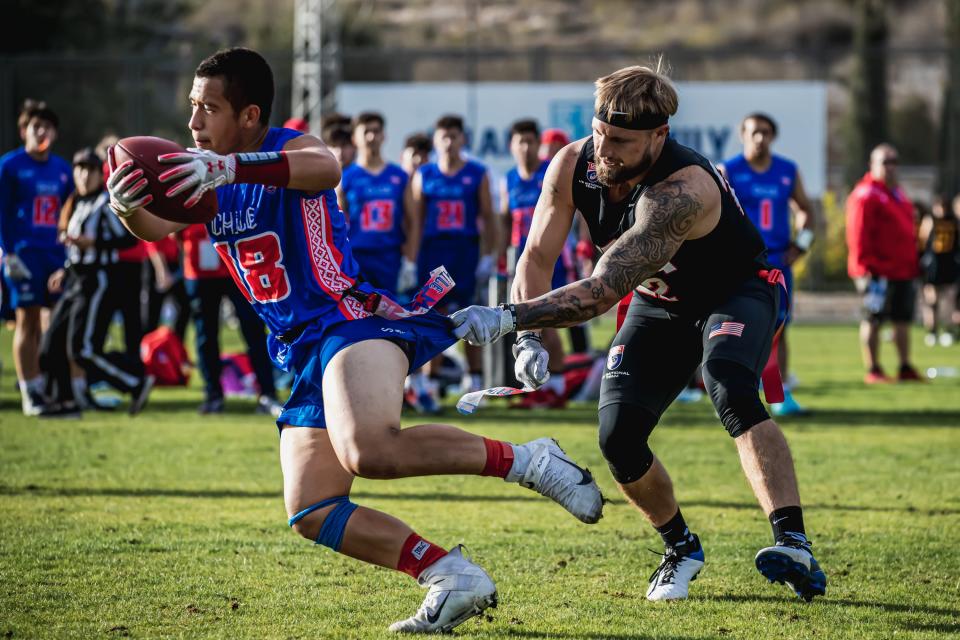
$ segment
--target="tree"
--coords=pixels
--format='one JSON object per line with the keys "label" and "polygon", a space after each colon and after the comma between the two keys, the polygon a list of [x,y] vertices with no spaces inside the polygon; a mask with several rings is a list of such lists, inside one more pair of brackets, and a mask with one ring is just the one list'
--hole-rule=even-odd
{"label": "tree", "polygon": [[851,120],[849,148],[847,168],[847,179],[852,184],[862,175],[870,152],[876,145],[888,141],[887,120],[887,57],[886,48],[888,36],[886,17],[886,0],[856,0],[856,19],[854,31],[854,49],[856,62],[851,80]]}
{"label": "tree", "polygon": [[956,0],[945,0],[947,17],[946,24],[948,47],[948,63],[947,80],[944,91],[943,109],[939,155],[940,164],[939,168],[938,185],[940,192],[952,197],[960,191],[960,3]]}

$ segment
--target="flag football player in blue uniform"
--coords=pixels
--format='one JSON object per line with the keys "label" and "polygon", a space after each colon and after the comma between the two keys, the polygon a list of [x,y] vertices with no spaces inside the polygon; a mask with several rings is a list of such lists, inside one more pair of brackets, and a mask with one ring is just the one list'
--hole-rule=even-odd
{"label": "flag football player in blue uniform", "polygon": [[[508,171],[503,181],[501,196],[502,206],[509,228],[507,236],[508,246],[513,248],[514,260],[518,260],[522,254],[532,225],[535,208],[541,192],[549,160],[539,158],[540,136],[539,128],[535,120],[517,120],[511,127],[510,150],[517,164]],[[564,365],[563,345],[557,330],[548,328],[541,331],[526,331],[518,337],[516,345],[515,377],[526,387],[538,390],[525,397],[519,407],[561,408],[565,406]],[[548,288],[557,289],[568,283],[562,257],[556,260]],[[510,265],[511,273],[515,265]]]}
{"label": "flag football player in blue uniform", "polygon": [[[771,116],[763,113],[752,113],[741,122],[741,137],[744,152],[723,162],[720,168],[733,188],[743,209],[759,231],[768,249],[768,260],[772,266],[782,271],[785,278],[789,300],[792,307],[793,279],[792,266],[796,260],[808,252],[813,241],[815,225],[814,211],[807,197],[799,171],[795,163],[770,151],[777,134],[777,125]],[[785,384],[783,402],[772,405],[771,410],[776,415],[800,415],[807,413],[793,397],[790,385]],[[777,358],[783,381],[788,379],[788,353],[785,327],[779,338]],[[791,312],[788,308],[785,322],[789,324]]]}
{"label": "flag football player in blue uniform", "polygon": [[41,308],[54,306],[54,297],[48,290],[48,278],[65,264],[65,251],[63,245],[59,244],[57,227],[62,204],[74,188],[71,164],[64,159],[51,153],[50,149],[56,139],[59,120],[55,112],[44,103],[28,100],[17,121],[24,146],[5,155],[0,160],[0,242],[3,248],[5,285],[9,287],[12,307],[16,311],[13,353],[22,399],[23,412],[27,415],[38,415],[43,404],[44,383],[39,364],[39,353],[41,334]]}
{"label": "flag football player in blue uniform", "polygon": [[[550,438],[517,446],[476,436],[449,425],[429,424],[400,429],[401,393],[406,374],[454,342],[449,319],[434,311],[393,322],[370,313],[363,303],[379,291],[361,281],[334,192],[341,173],[335,158],[316,137],[269,126],[274,81],[268,63],[253,50],[237,48],[216,53],[198,66],[190,95],[190,130],[197,149],[161,156],[172,167],[159,178],[171,187],[166,194],[191,193],[184,206],[193,206],[205,192],[215,188],[220,211],[206,226],[213,242],[246,298],[270,328],[269,348],[274,361],[297,376],[278,422],[285,502],[290,525],[302,536],[353,558],[408,573],[430,590],[415,615],[390,627],[397,632],[445,632],[497,602],[496,588],[486,572],[463,555],[460,545],[448,551],[414,533],[409,526],[390,515],[352,503],[349,495],[354,477],[383,479],[442,474],[494,475],[529,487],[556,500],[582,521],[595,523],[601,515],[602,499],[593,478],[569,459]],[[114,168],[108,182],[113,208],[134,234],[153,241],[185,226],[149,214],[152,195],[145,193],[143,171],[127,161]]]}
{"label": "flag football player in blue uniform", "polygon": [[[465,140],[463,120],[459,116],[446,115],[436,122],[433,140],[437,160],[423,165],[414,174],[412,186],[416,214],[422,221],[422,240],[418,257],[419,277],[422,282],[435,267],[445,265],[457,285],[451,295],[441,303],[443,313],[449,313],[475,303],[479,287],[483,287],[493,271],[497,235],[487,168],[479,161],[463,158],[462,151]],[[464,381],[464,391],[473,391],[482,388],[482,351],[478,348],[467,344],[466,353],[469,372]]]}
{"label": "flag football player in blue uniform", "polygon": [[[759,383],[777,327],[783,277],[767,263],[762,238],[743,213],[729,185],[706,158],[669,137],[669,117],[677,112],[679,99],[670,79],[658,70],[633,65],[597,80],[592,135],[567,145],[551,162],[512,293],[513,304],[470,307],[453,314],[457,335],[475,344],[488,344],[514,331],[574,325],[605,313],[633,291],[632,300],[610,350],[601,386],[598,416],[600,447],[621,490],[662,536],[665,548],[661,564],[651,577],[646,596],[651,601],[683,599],[705,560],[704,546],[687,525],[674,494],[671,478],[648,444],[649,435],[699,365],[719,419],[736,444],[741,466],[771,526],[774,544],[757,552],[754,565],[767,580],[787,584],[805,601],[826,593],[826,577],[813,555],[806,532],[792,457],[786,439],[758,397]],[[603,252],[590,276],[553,291],[544,290],[577,211],[585,218],[592,243]]]}
{"label": "flag football player in blue uniform", "polygon": [[356,162],[343,169],[341,181],[337,189],[338,203],[349,223],[348,235],[354,256],[363,278],[375,287],[395,294],[409,291],[417,285],[417,270],[416,259],[420,237],[418,221],[414,215],[407,213],[411,208],[407,174],[400,165],[384,161],[381,155],[385,121],[380,113],[364,112],[355,117],[353,125],[353,141],[357,148]]}

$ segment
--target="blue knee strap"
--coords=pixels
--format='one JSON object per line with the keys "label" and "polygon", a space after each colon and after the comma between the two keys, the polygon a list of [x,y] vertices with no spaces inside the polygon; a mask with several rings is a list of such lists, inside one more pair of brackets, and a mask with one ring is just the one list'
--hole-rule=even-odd
{"label": "blue knee strap", "polygon": [[295,524],[311,513],[317,510],[333,504],[339,503],[348,500],[348,496],[336,496],[338,497],[329,498],[307,507],[288,519],[288,525],[292,527]]}
{"label": "blue knee strap", "polygon": [[343,495],[342,499],[327,516],[322,525],[319,534],[315,540],[316,544],[327,546],[335,551],[339,552],[347,522],[355,510],[357,509],[358,505],[351,503],[347,497]]}

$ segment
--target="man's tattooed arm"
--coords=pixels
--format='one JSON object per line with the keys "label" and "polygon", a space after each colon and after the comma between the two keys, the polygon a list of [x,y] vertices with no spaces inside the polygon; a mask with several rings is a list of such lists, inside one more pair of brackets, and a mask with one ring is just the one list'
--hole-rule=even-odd
{"label": "man's tattooed arm", "polygon": [[[516,326],[518,330],[548,327],[562,327],[573,326],[604,313],[645,280],[657,273],[673,256],[696,224],[706,213],[700,180],[688,180],[683,169],[673,176],[650,187],[637,202],[635,213],[635,223],[604,253],[591,276],[527,302],[516,304]],[[716,189],[711,180],[709,187]]]}

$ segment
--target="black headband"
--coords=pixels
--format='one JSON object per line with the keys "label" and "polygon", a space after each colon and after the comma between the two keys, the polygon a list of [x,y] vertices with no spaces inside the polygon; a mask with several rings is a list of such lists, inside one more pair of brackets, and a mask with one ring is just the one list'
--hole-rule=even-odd
{"label": "black headband", "polygon": [[641,113],[634,117],[624,112],[614,111],[608,111],[601,109],[596,112],[594,117],[602,122],[618,127],[633,130],[651,130],[668,123],[668,116],[664,114],[648,113]]}

